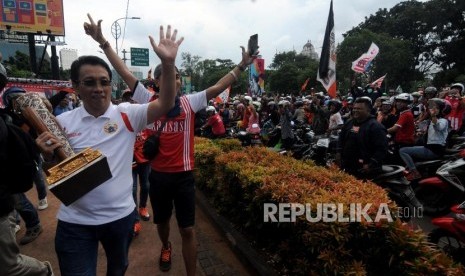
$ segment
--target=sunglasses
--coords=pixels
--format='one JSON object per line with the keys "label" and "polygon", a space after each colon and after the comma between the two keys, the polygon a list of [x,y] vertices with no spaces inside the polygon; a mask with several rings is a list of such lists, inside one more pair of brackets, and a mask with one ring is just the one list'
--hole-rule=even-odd
{"label": "sunglasses", "polygon": [[98,84],[100,84],[100,86],[105,87],[111,86],[111,80],[105,79],[98,80],[92,79],[86,79],[88,80],[83,80],[78,82],[78,84],[81,84],[86,87],[97,87]]}

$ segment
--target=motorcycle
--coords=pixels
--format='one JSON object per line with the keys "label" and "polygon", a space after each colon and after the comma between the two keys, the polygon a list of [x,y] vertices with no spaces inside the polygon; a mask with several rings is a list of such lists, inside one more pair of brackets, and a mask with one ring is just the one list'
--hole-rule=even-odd
{"label": "motorcycle", "polygon": [[399,216],[402,221],[409,221],[413,217],[422,214],[422,205],[417,198],[413,189],[410,184],[410,182],[406,179],[404,174],[405,168],[397,165],[382,165],[382,171],[376,177],[370,180],[387,191],[390,198],[396,202],[399,207]]}
{"label": "motorcycle", "polygon": [[424,208],[424,213],[433,216],[441,215],[446,213],[452,205],[456,204],[464,200],[465,196],[465,150],[462,150],[454,156],[456,157],[451,159],[445,163],[436,171],[436,176],[423,179],[418,182],[418,185],[415,190],[417,196]]}
{"label": "motorcycle", "polygon": [[432,219],[432,224],[438,227],[430,232],[428,236],[428,240],[435,245],[454,260],[463,264],[465,264],[465,202],[463,202],[459,205],[454,205],[451,209],[453,216],[440,217]]}
{"label": "motorcycle", "polygon": [[336,135],[329,135],[326,134],[322,135],[314,135],[310,138],[312,141],[309,147],[302,155],[302,160],[313,160],[317,165],[330,167],[335,161],[336,157],[336,152],[338,136]]}

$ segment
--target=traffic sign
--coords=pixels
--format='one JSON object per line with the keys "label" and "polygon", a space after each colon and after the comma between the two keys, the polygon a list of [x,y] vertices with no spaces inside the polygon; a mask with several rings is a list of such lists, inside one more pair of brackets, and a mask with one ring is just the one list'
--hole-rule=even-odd
{"label": "traffic sign", "polygon": [[149,49],[147,48],[130,48],[131,56],[131,66],[149,66]]}

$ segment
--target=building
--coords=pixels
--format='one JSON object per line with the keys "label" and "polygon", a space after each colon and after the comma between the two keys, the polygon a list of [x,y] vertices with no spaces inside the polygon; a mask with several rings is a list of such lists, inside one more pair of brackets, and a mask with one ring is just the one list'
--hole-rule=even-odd
{"label": "building", "polygon": [[301,54],[309,57],[315,60],[319,60],[319,57],[317,52],[316,52],[314,47],[310,41],[309,39],[308,41],[303,47]]}
{"label": "building", "polygon": [[64,48],[59,51],[60,58],[60,62],[61,68],[64,70],[69,70],[73,61],[77,60],[78,56],[77,50],[75,49],[70,49]]}
{"label": "building", "polygon": [[[0,52],[2,53],[3,57],[3,61],[7,61],[11,58],[10,57],[14,58],[16,54],[16,52],[19,52],[29,56],[29,45],[26,43],[11,43],[7,41],[0,41]],[[40,45],[36,45],[35,49],[36,59],[39,64],[41,58],[45,50],[44,59],[50,62],[50,56],[47,51],[46,52],[45,47]]]}

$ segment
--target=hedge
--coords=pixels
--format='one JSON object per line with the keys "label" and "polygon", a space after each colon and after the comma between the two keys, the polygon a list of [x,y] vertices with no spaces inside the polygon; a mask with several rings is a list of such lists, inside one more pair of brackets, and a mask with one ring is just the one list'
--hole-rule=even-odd
{"label": "hedge", "polygon": [[[315,165],[311,162],[303,162],[274,152],[262,147],[241,147],[240,142],[234,139],[210,140],[196,137],[195,142],[195,170],[197,187],[204,192],[219,213],[230,220],[257,248],[265,251],[270,264],[281,275],[461,275],[465,275],[463,267],[453,261],[427,241],[425,234],[420,230],[414,230],[397,218],[395,212],[391,213],[394,220],[390,222],[385,219],[378,222],[372,222],[362,216],[361,222],[311,222],[303,215],[297,216],[295,222],[264,222],[264,204],[292,203],[309,204],[313,207],[309,213],[313,218],[317,214],[314,207],[319,203],[327,203],[342,204],[347,207],[352,203],[372,204],[367,213],[373,221],[381,205],[387,206],[389,210],[396,210],[396,205],[388,197],[384,190],[371,182],[363,182],[334,168],[329,170]],[[344,208],[344,217],[350,217],[349,208]]]}

